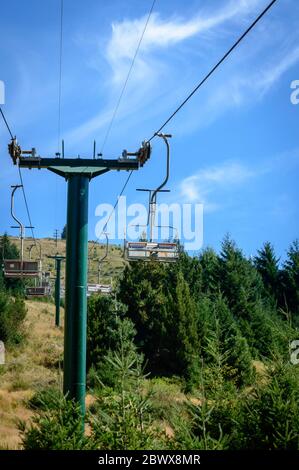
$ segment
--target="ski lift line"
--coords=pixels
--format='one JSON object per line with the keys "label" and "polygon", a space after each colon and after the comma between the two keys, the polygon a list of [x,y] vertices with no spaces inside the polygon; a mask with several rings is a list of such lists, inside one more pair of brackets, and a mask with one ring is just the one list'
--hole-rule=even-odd
{"label": "ski lift line", "polygon": [[270,9],[276,2],[278,0],[272,0],[262,12],[258,16],[253,22],[246,30],[237,40],[233,45],[216,64],[208,73],[199,83],[189,94],[185,99],[177,108],[159,128],[148,140],[149,143],[156,137],[175,116],[191,98],[202,86],[218,68],[228,57],[241,42],[256,25]]}
{"label": "ski lift line", "polygon": [[127,75],[122,89],[120,94],[114,111],[110,122],[104,138],[100,153],[103,153],[104,148],[108,139],[115,119],[122,99],[126,89],[129,79],[135,63],[142,42],[148,25],[150,19],[156,2],[156,0],[153,0],[151,7],[140,38],[133,58]]}
{"label": "ski lift line", "polygon": [[64,4],[64,0],[61,0],[60,9],[60,29],[59,50],[59,70],[58,91],[58,147],[57,147],[59,152],[60,143],[61,131],[61,108],[62,86],[62,58],[63,36],[63,22]]}
{"label": "ski lift line", "polygon": [[[33,240],[36,246],[36,242],[34,234],[34,230],[32,224],[29,208],[28,204],[25,190],[22,176],[21,171],[19,166],[18,165],[19,176],[23,195],[27,214],[31,231]],[[14,139],[12,132],[4,113],[1,107],[0,108],[0,112],[8,131],[10,135],[11,139]]]}
{"label": "ski lift line", "polygon": [[4,122],[9,133],[12,140],[14,138],[11,130],[7,120],[3,111],[1,107],[0,108],[0,112]]}
{"label": "ski lift line", "polygon": [[119,195],[118,196],[113,208],[110,213],[107,221],[104,226],[102,231],[97,239],[98,240],[99,240],[102,234],[106,231],[107,227],[108,224],[112,216],[118,205],[120,197],[122,196],[129,182],[133,172],[133,170],[131,170],[125,182]]}

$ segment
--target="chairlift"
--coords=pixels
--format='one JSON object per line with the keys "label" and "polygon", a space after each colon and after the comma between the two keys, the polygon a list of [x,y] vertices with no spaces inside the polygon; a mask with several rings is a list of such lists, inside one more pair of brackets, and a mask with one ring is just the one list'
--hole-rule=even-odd
{"label": "chairlift", "polygon": [[[166,184],[169,178],[170,156],[170,150],[168,140],[171,136],[166,134],[156,134],[164,140],[167,150],[166,175],[163,181],[155,190],[143,189],[139,189],[139,191],[145,191],[149,192],[149,207],[147,224],[145,226],[150,228],[150,237],[149,241],[143,239],[137,242],[125,241],[125,259],[129,261],[136,261],[140,260],[145,261],[176,262],[179,257],[179,253],[178,244],[175,240],[177,240],[177,235],[174,241],[153,241],[155,222],[156,204],[158,192],[168,192],[169,190],[162,189]],[[168,227],[174,229],[174,228],[170,226]]]}
{"label": "chairlift", "polygon": [[27,286],[25,294],[27,298],[38,298],[49,297],[51,294],[51,287],[50,283],[46,282],[44,282],[42,286],[28,287]]}
{"label": "chairlift", "polygon": [[40,275],[40,267],[38,261],[24,260],[24,248],[25,228],[33,228],[31,227],[25,227],[15,215],[14,212],[14,195],[17,189],[22,187],[22,185],[16,185],[11,187],[13,188],[11,196],[11,215],[18,225],[16,227],[14,226],[11,228],[19,228],[20,232],[20,238],[21,248],[20,252],[21,258],[19,259],[4,259],[3,263],[4,273],[4,277],[7,278],[21,279],[26,278],[38,278]]}

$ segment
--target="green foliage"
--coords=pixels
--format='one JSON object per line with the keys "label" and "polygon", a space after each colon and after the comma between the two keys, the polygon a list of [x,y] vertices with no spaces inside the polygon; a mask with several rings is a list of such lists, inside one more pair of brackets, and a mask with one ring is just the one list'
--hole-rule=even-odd
{"label": "green foliage", "polygon": [[61,392],[56,388],[47,388],[37,391],[33,396],[28,402],[28,408],[35,410],[43,410],[41,411],[53,410],[57,407],[57,403],[62,399]]}
{"label": "green foliage", "polygon": [[251,313],[257,302],[261,297],[262,285],[261,279],[254,267],[244,256],[241,250],[237,248],[235,243],[228,238],[225,238],[222,244],[222,249],[219,262],[219,279],[221,290],[226,300],[231,311],[235,317],[245,320],[250,321],[251,317]]}
{"label": "green foliage", "polygon": [[265,293],[269,298],[275,306],[279,296],[279,279],[280,275],[279,270],[279,260],[280,259],[276,258],[273,246],[268,241],[263,245],[262,249],[257,251],[258,255],[255,257],[254,262],[257,270],[262,278]]}
{"label": "green foliage", "polygon": [[173,345],[175,353],[176,369],[176,373],[177,373],[186,379],[186,390],[191,391],[192,387],[196,382],[198,378],[199,356],[199,340],[197,332],[196,315],[196,305],[190,294],[189,288],[181,273],[179,273],[177,278],[176,289],[172,308],[173,318]]}
{"label": "green foliage", "polygon": [[206,344],[202,351],[202,355],[206,360],[212,376],[215,375],[215,381],[210,385],[211,390],[216,390],[223,387],[226,380],[231,381],[237,385],[242,386],[251,383],[253,378],[252,357],[246,339],[242,336],[237,323],[221,295],[219,295],[212,304],[211,309],[213,316],[212,326],[206,338]]}
{"label": "green foliage", "polygon": [[124,307],[109,296],[91,296],[88,301],[87,335],[87,364],[89,369],[92,365],[97,369],[101,364],[108,351],[116,348],[118,340],[118,317],[123,315],[125,310]]}
{"label": "green foliage", "polygon": [[106,450],[126,450],[147,449],[154,448],[154,430],[151,428],[152,420],[150,412],[150,401],[149,394],[143,392],[143,384],[145,377],[142,367],[142,356],[139,355],[133,342],[130,338],[131,334],[128,329],[128,325],[125,320],[120,327],[121,334],[119,348],[115,351],[110,353],[105,359],[113,370],[115,377],[115,384],[114,389],[103,387],[99,394],[99,403],[98,412],[93,424],[94,435],[99,447]]}
{"label": "green foliage", "polygon": [[67,225],[65,224],[61,233],[61,239],[64,239],[65,241],[67,234]]}
{"label": "green foliage", "polygon": [[[4,259],[19,259],[20,255],[19,251],[15,245],[11,242],[7,234],[5,234],[1,237],[0,250],[0,265],[2,266]],[[0,291],[4,290],[9,291],[14,295],[23,296],[24,294],[24,283],[22,280],[14,279],[9,278],[5,279],[1,268],[0,275]]]}
{"label": "green foliage", "polygon": [[287,365],[277,361],[276,366],[270,366],[268,381],[265,387],[260,385],[255,388],[254,393],[245,400],[242,406],[242,415],[238,425],[239,441],[239,448],[255,449],[284,450],[299,450],[299,391],[298,368],[295,372],[294,366]]}
{"label": "green foliage", "polygon": [[3,291],[0,291],[0,339],[6,343],[11,344],[19,344],[23,337],[23,323],[26,316],[26,308],[23,299],[19,298],[13,298],[11,297]]}
{"label": "green foliage", "polygon": [[[273,369],[273,365],[289,359],[288,343],[299,336],[295,327],[298,320],[298,243],[294,242],[289,251],[286,263],[280,268],[272,246],[266,242],[253,261],[248,259],[231,239],[225,238],[220,255],[208,248],[197,257],[192,258],[182,251],[178,263],[170,264],[137,262],[127,265],[119,282],[116,300],[102,296],[89,299],[88,322],[88,383],[99,398],[94,406],[95,416],[91,423],[93,440],[99,448],[115,450],[157,448],[165,446],[177,449],[298,449],[298,383],[295,368],[282,367]],[[168,400],[158,387],[146,387],[142,365],[144,356],[146,369],[156,381],[178,378],[181,386],[175,392],[180,398],[171,395],[169,384]],[[176,437],[167,441],[154,427],[153,418],[170,422]],[[268,363],[268,374],[262,377],[253,369],[253,358]],[[186,407],[183,391],[189,393],[190,402]],[[149,395],[153,390],[160,398],[161,406],[158,399]]]}
{"label": "green foliage", "polygon": [[269,368],[266,383],[257,384],[251,392],[239,394],[233,389],[220,392],[215,400],[211,401],[203,394],[200,405],[188,404],[187,409],[189,416],[189,420],[179,420],[175,423],[176,437],[174,447],[181,449],[191,449],[270,450],[299,450],[298,428],[299,424],[299,400],[298,373],[294,373],[294,369],[290,366],[277,361],[276,365]]}
{"label": "green foliage", "polygon": [[53,395],[52,399],[42,400],[43,405],[32,418],[32,422],[29,426],[25,421],[19,421],[19,429],[21,433],[22,440],[22,444],[25,450],[82,450],[96,448],[93,439],[85,437],[82,433],[82,421],[78,405],[62,396],[57,396]]}
{"label": "green foliage", "polygon": [[280,302],[281,307],[291,311],[294,316],[294,322],[299,326],[299,240],[295,240],[290,247],[287,253],[288,257],[284,265],[281,275],[283,286],[283,292],[281,297]]}
{"label": "green foliage", "polygon": [[220,286],[219,283],[219,266],[220,262],[219,258],[213,249],[207,248],[200,254],[199,259],[200,264],[202,269],[202,291],[207,294],[218,294]]}

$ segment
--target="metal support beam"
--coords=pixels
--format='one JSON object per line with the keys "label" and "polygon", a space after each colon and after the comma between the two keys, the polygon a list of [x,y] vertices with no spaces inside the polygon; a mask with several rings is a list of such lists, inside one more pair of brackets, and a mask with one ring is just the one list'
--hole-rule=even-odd
{"label": "metal support beam", "polygon": [[55,256],[48,256],[48,258],[51,258],[55,260],[56,277],[55,278],[55,326],[58,327],[60,326],[60,312],[61,290],[61,262],[65,260],[64,256],[57,255]]}
{"label": "metal support beam", "polygon": [[56,269],[55,290],[55,304],[56,308],[55,315],[55,326],[58,327],[60,326],[60,303],[61,297],[60,293],[61,287],[61,263],[63,259],[64,258],[56,258]]}
{"label": "metal support beam", "polygon": [[[124,157],[111,160],[104,159],[58,158],[43,158],[36,155],[36,151],[23,151],[14,138],[9,146],[9,151],[14,163],[23,168],[36,169],[45,168],[63,177],[68,180],[67,227],[67,241],[65,298],[64,365],[64,392],[71,399],[75,399],[80,405],[82,417],[82,432],[84,428],[85,404],[86,374],[86,339],[87,317],[87,281],[88,259],[88,192],[90,180],[111,170],[138,170],[150,156],[151,148],[149,143],[144,143],[133,159]],[[58,302],[58,288],[56,300]]]}
{"label": "metal support beam", "polygon": [[[70,174],[68,179],[67,221],[66,272],[66,281],[64,347],[64,392],[70,399],[74,399],[79,403],[83,418],[85,414],[86,365],[86,339],[87,317],[87,290],[88,246],[88,200],[89,178],[83,174]],[[84,418],[82,424],[84,428]]]}

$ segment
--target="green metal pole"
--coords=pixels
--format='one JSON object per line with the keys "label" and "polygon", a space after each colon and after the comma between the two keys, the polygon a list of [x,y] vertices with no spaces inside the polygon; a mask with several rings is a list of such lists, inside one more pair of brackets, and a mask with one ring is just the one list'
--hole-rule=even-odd
{"label": "green metal pole", "polygon": [[56,258],[56,271],[55,290],[55,303],[56,307],[55,322],[55,326],[59,328],[60,322],[60,296],[61,276],[61,263],[62,259]]}
{"label": "green metal pole", "polygon": [[89,177],[85,175],[72,173],[68,175],[67,227],[66,258],[66,287],[65,310],[64,369],[64,393],[68,394],[68,398],[73,399],[80,404],[82,418],[82,426],[84,430],[85,402],[86,376],[86,339],[87,317],[87,291],[88,247],[88,199]]}

